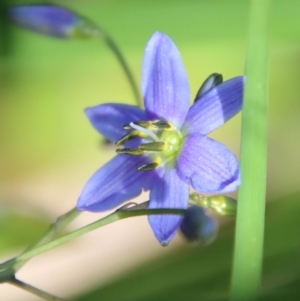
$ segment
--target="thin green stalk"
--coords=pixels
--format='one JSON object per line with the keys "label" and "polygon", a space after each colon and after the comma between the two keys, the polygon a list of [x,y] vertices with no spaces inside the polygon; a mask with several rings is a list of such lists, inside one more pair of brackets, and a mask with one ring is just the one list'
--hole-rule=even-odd
{"label": "thin green stalk", "polygon": [[102,30],[101,29],[101,34],[103,34],[103,38],[106,44],[112,51],[115,55],[119,62],[122,68],[123,69],[128,80],[135,98],[137,105],[141,107],[143,106],[143,103],[140,96],[139,90],[137,86],[131,71],[121,51],[117,45],[114,41],[107,33]]}
{"label": "thin green stalk", "polygon": [[[56,222],[50,226],[50,228],[44,237],[43,237],[35,244],[27,249],[26,249],[24,253],[37,247],[47,243],[49,242],[58,236],[63,229],[69,224],[77,217],[82,213],[76,209],[78,208],[73,208],[73,209],[57,218]],[[15,265],[13,271],[16,272],[25,264],[26,264],[26,261],[22,261],[24,262],[21,262],[17,265]]]}
{"label": "thin green stalk", "polygon": [[26,283],[15,278],[13,278],[13,279],[9,281],[9,283],[18,287],[43,299],[49,301],[66,301],[66,299],[63,299],[59,297],[52,295],[46,292],[41,290]]}
{"label": "thin green stalk", "polygon": [[237,214],[235,246],[232,278],[231,287],[231,301],[238,301],[255,300],[259,292],[261,279],[263,248],[266,187],[267,149],[267,76],[268,54],[268,35],[269,13],[271,4],[271,0],[251,0],[249,43],[246,64],[246,82],[242,122],[241,168],[242,174],[242,184],[239,191],[239,198]]}
{"label": "thin green stalk", "polygon": [[59,238],[28,251],[20,255],[1,264],[0,265],[0,282],[7,281],[12,275],[12,270],[18,265],[22,262],[42,253],[47,251],[71,240],[91,231],[103,226],[119,220],[131,217],[145,215],[172,214],[176,214],[183,215],[186,211],[183,209],[143,209],[139,210],[117,211],[95,222],[81,228]]}

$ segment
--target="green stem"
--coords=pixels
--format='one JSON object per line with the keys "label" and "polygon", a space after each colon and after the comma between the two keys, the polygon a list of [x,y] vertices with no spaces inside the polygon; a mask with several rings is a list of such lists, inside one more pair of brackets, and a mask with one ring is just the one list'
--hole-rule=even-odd
{"label": "green stem", "polygon": [[246,63],[246,82],[242,122],[241,162],[242,180],[243,181],[239,191],[239,198],[237,214],[235,246],[232,278],[231,287],[231,301],[238,301],[255,300],[259,292],[261,279],[263,248],[266,187],[267,149],[267,76],[268,54],[268,31],[269,15],[271,0],[251,0],[249,43],[248,53]]}
{"label": "green stem", "polygon": [[184,209],[143,209],[139,210],[117,211],[95,222],[81,228],[61,237],[57,239],[37,247],[22,254],[1,264],[0,265],[0,281],[6,281],[12,274],[12,270],[18,265],[22,262],[51,249],[69,241],[91,231],[103,226],[119,220],[131,217],[145,215],[171,214],[175,214],[184,215],[185,211]]}
{"label": "green stem", "polygon": [[103,38],[106,44],[111,50],[115,55],[125,73],[126,76],[129,81],[130,85],[136,101],[137,105],[141,107],[143,106],[143,103],[140,96],[139,90],[137,86],[131,71],[120,49],[112,38],[102,29],[101,28],[100,34],[101,38]]}
{"label": "green stem", "polygon": [[[50,228],[44,237],[35,244],[27,249],[26,249],[24,253],[49,242],[58,236],[63,229],[69,224],[77,217],[82,213],[76,209],[78,208],[73,208],[73,209],[57,218],[56,222],[52,225],[51,224]],[[26,265],[26,260],[14,266],[13,272],[17,272],[25,263]]]}
{"label": "green stem", "polygon": [[30,285],[19,280],[15,278],[13,278],[13,279],[9,281],[9,283],[27,291],[28,292],[33,294],[45,300],[50,301],[66,301],[66,299],[63,299],[52,295],[48,293]]}

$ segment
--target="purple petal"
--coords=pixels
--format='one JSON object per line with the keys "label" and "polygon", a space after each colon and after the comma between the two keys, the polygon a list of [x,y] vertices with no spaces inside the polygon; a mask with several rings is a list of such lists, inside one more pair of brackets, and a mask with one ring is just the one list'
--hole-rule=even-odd
{"label": "purple petal", "polygon": [[138,172],[137,168],[144,164],[149,163],[147,158],[143,157],[134,157],[126,155],[118,155],[97,171],[89,180],[85,186],[78,201],[77,208],[80,210],[86,210],[96,212],[109,210],[128,200],[129,200],[137,196],[142,192],[143,184],[149,175],[156,172]]}
{"label": "purple petal", "polygon": [[242,108],[243,96],[243,91],[245,78],[241,76],[231,79],[219,85],[206,93],[197,101],[196,101],[187,114],[185,123],[188,128],[188,133],[196,133],[206,135],[219,127],[239,112]]}
{"label": "purple petal", "polygon": [[187,75],[179,51],[171,39],[163,33],[157,32],[152,37],[148,43],[145,51],[145,55],[143,65],[143,70],[142,89],[145,103],[145,107],[150,119],[159,119],[171,121],[179,128],[182,124],[188,111],[190,100],[190,90]]}
{"label": "purple petal", "polygon": [[193,134],[188,137],[178,160],[177,168],[178,174],[182,180],[186,181],[190,179],[192,187],[199,192],[208,193],[222,193],[236,190],[240,183],[240,174],[238,161],[233,153],[226,147],[220,143],[208,137],[198,134]]}
{"label": "purple petal", "polygon": [[59,6],[44,4],[46,5],[19,5],[8,7],[8,16],[11,21],[20,26],[38,33],[59,38],[86,38],[95,36],[98,32],[98,29],[95,25],[71,11]]}
{"label": "purple petal", "polygon": [[[163,208],[186,209],[188,205],[189,193],[189,185],[180,180],[175,169],[166,171],[162,179],[156,183],[151,190],[150,195],[150,203],[149,208],[154,209]],[[175,235],[179,227],[182,217],[178,215],[150,215],[148,219],[156,237],[163,246],[167,245]]]}
{"label": "purple petal", "polygon": [[115,142],[125,135],[128,131],[124,130],[123,127],[124,125],[134,121],[145,120],[146,116],[145,111],[136,106],[127,105],[123,104],[105,104],[85,109],[85,112],[88,117],[94,128],[111,141]]}

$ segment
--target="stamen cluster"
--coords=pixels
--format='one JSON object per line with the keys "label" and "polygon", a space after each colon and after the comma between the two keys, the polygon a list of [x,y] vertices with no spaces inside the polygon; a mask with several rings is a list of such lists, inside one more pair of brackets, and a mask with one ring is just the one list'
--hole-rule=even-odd
{"label": "stamen cluster", "polygon": [[138,156],[148,154],[152,157],[154,162],[140,166],[137,170],[142,171],[149,171],[157,168],[161,166],[165,166],[166,164],[175,163],[182,144],[182,134],[173,124],[165,121],[157,120],[153,121],[142,121],[132,122],[122,127],[127,130],[132,130],[127,134],[125,135],[116,142],[117,147],[125,144],[129,141],[135,138],[142,138],[142,143],[136,148],[127,148],[125,147],[117,148],[116,152],[119,154],[126,154],[134,156]]}

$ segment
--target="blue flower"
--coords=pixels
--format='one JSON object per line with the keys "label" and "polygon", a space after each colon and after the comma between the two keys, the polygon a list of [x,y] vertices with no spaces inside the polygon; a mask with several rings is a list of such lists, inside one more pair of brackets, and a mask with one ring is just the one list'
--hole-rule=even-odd
{"label": "blue flower", "polygon": [[9,20],[22,27],[36,32],[42,34],[63,39],[80,38],[90,38],[94,37],[99,33],[99,29],[92,23],[88,20],[65,8],[59,6],[48,4],[33,4],[29,5],[18,5],[10,6],[7,11]]}
{"label": "blue flower", "polygon": [[[143,66],[142,91],[144,99],[145,110],[136,106],[109,103],[86,109],[86,113],[92,124],[99,132],[119,147],[117,151],[118,155],[96,172],[86,184],[78,201],[77,209],[97,212],[111,209],[124,202],[137,196],[144,190],[150,190],[150,201],[149,208],[188,208],[189,194],[190,185],[197,191],[204,193],[222,193],[236,190],[240,183],[240,173],[238,161],[232,152],[223,145],[206,136],[211,132],[223,124],[241,110],[243,97],[244,77],[238,77],[228,80],[205,93],[190,107],[190,90],[186,72],[178,50],[172,40],[164,34],[157,32],[152,36],[146,48]],[[178,230],[182,217],[175,215],[149,215],[149,222],[157,238],[162,245],[167,245]]]}

